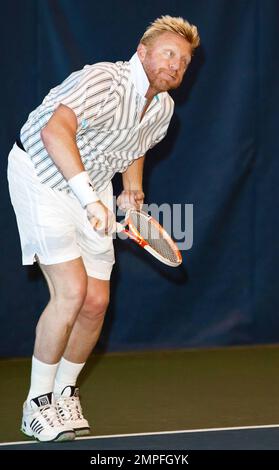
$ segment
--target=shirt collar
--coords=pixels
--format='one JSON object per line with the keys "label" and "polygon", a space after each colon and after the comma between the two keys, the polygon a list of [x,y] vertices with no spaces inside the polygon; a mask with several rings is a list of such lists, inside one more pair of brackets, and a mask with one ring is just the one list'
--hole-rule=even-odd
{"label": "shirt collar", "polygon": [[149,83],[148,79],[141,62],[138,56],[137,52],[136,52],[129,61],[131,65],[131,77],[137,91],[144,98],[149,87]]}

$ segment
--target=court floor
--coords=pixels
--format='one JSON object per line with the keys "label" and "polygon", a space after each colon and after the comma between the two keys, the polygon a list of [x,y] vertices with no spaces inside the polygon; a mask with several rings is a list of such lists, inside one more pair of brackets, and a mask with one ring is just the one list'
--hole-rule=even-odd
{"label": "court floor", "polygon": [[278,450],[279,434],[279,423],[278,425],[249,427],[192,430],[157,433],[147,433],[124,435],[104,436],[77,438],[74,442],[52,443],[40,443],[35,441],[29,442],[24,441],[5,443],[0,443],[0,450],[88,450],[92,451],[96,450],[100,451],[105,450],[132,450],[136,449],[147,450],[157,450],[161,451],[172,450],[183,450],[187,451],[192,450]]}
{"label": "court floor", "polygon": [[92,357],[81,378],[81,393],[84,412],[92,426],[92,436],[77,439],[73,442],[57,443],[37,443],[24,436],[20,431],[21,409],[29,383],[30,359],[0,360],[1,381],[0,390],[2,399],[0,406],[1,425],[0,430],[0,450],[30,449],[115,450],[125,449],[176,450],[239,450],[243,449],[252,450],[279,449],[279,346],[274,346],[238,347],[215,349],[183,350],[108,354]]}

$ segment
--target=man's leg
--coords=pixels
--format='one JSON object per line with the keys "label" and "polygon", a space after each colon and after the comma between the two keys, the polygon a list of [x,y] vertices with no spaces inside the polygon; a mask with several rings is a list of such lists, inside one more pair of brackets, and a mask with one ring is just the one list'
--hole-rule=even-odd
{"label": "man's leg", "polygon": [[52,364],[59,361],[66,347],[75,321],[84,303],[87,292],[87,277],[82,260],[79,258],[74,260],[54,265],[40,265],[42,271],[48,283],[50,294],[50,301],[41,316],[36,329],[36,338],[34,352],[35,357],[44,362]]}
{"label": "man's leg", "polygon": [[110,281],[88,277],[87,294],[83,305],[78,315],[73,328],[66,348],[63,355],[68,361],[79,363],[85,362],[98,341],[104,320],[105,314],[109,303],[110,285]]}
{"label": "man's leg", "polygon": [[101,280],[92,277],[88,277],[88,282],[87,295],[84,303],[78,315],[71,333],[70,337],[59,366],[55,380],[54,392],[61,415],[65,421],[71,421],[77,435],[87,435],[90,431],[89,424],[83,416],[76,385],[77,378],[93,348],[96,344],[100,334],[102,327],[106,310],[109,302],[109,281]]}
{"label": "man's leg", "polygon": [[[74,434],[69,425],[62,422],[53,404],[52,395],[54,379],[58,364],[68,341],[73,325],[86,297],[87,287],[87,277],[82,260],[80,258],[68,262],[45,266],[40,266],[49,286],[50,296],[50,301],[41,316],[36,329],[36,339],[32,364],[31,385],[24,408],[22,430],[30,436],[34,436],[40,440],[62,440],[74,438]],[[46,421],[43,416],[44,412],[50,415]],[[47,424],[51,422],[51,427]]]}

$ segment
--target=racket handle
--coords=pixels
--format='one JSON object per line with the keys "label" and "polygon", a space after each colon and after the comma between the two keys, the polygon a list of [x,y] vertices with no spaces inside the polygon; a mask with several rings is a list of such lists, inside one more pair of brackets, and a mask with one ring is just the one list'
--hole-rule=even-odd
{"label": "racket handle", "polygon": [[116,227],[115,232],[118,233],[122,232],[124,230],[124,226],[120,223],[116,222]]}
{"label": "racket handle", "polygon": [[[128,223],[122,223],[116,222],[115,234],[116,233],[120,233],[124,231],[127,224]],[[129,217],[130,209],[129,209],[126,211],[125,220]]]}

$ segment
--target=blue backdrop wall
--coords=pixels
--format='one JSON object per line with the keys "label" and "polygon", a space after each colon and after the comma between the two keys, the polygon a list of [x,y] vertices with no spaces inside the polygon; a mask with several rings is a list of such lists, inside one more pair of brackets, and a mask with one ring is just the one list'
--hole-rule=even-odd
{"label": "blue backdrop wall", "polygon": [[[277,239],[278,222],[279,122],[278,116],[279,96],[278,24],[279,4],[278,0],[169,0],[132,2],[128,0],[78,0],[12,0],[3,4],[0,21],[1,67],[0,85],[2,122],[0,129],[1,166],[0,203],[1,268],[0,272],[1,316],[0,356],[28,356],[32,351],[35,325],[48,297],[44,282],[37,268],[21,268],[21,257],[15,218],[10,204],[6,180],[7,154],[29,112],[39,104],[48,90],[84,64],[102,61],[129,60],[144,29],[155,18],[163,14],[182,16],[198,26],[202,42],[181,88],[173,94],[177,105],[167,138],[148,154],[145,177],[146,202],[194,204],[194,244],[190,251],[183,251],[183,268],[174,270],[161,266],[128,242],[117,241],[117,262],[112,279],[112,298],[99,348],[107,350],[121,350],[141,348],[194,347],[277,342],[279,338],[279,291],[278,274],[279,251]],[[115,183],[116,191],[120,189],[118,178]]]}

